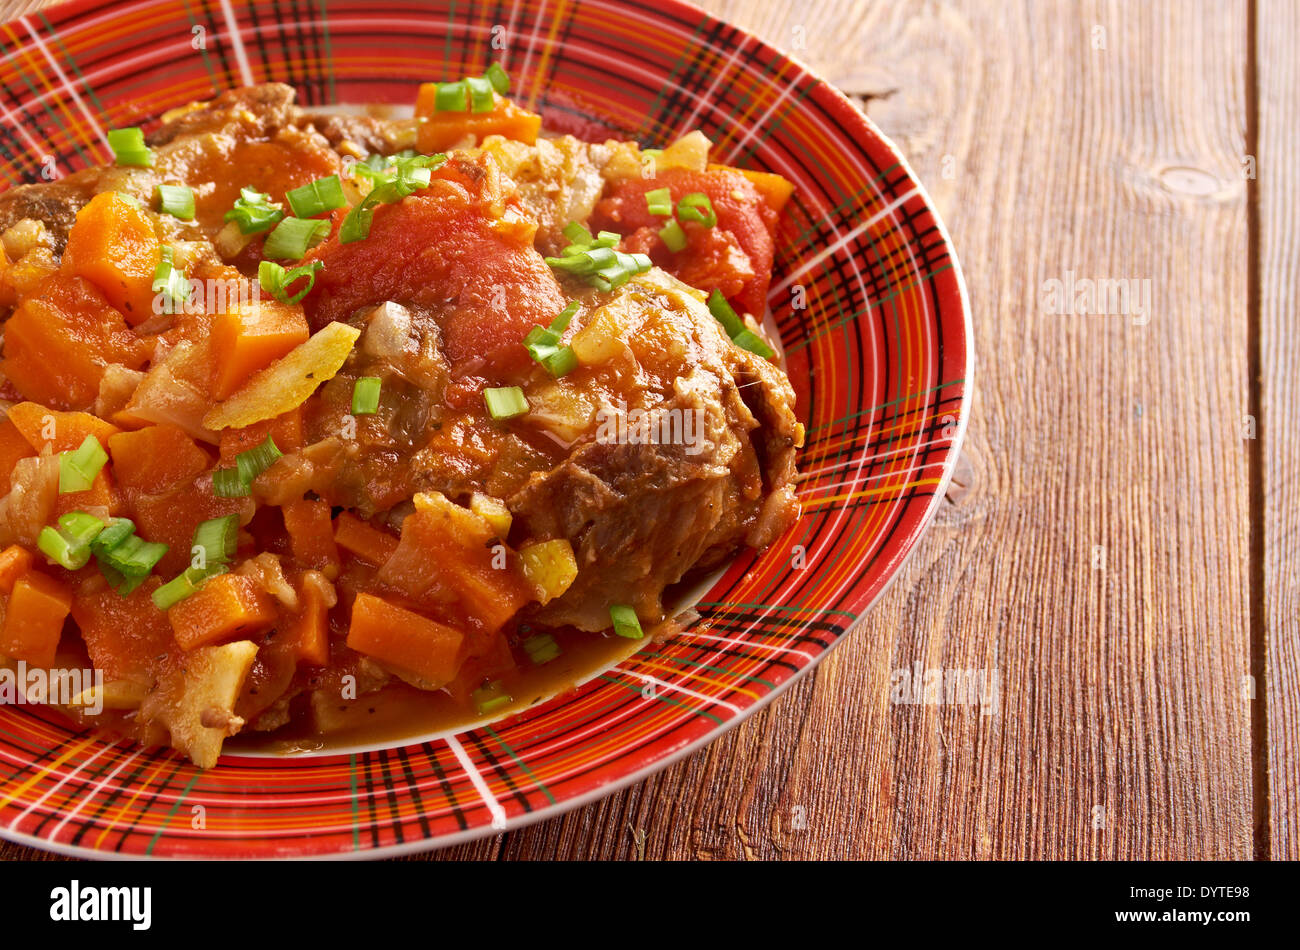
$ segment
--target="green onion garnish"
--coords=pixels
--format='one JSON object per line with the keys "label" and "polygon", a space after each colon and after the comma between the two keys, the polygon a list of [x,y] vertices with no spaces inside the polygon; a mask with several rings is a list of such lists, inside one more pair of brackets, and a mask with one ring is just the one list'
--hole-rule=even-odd
{"label": "green onion garnish", "polygon": [[251,494],[251,484],[244,482],[240,477],[238,469],[234,467],[218,468],[213,471],[213,494],[218,497],[232,498],[237,497],[245,497]]}
{"label": "green onion garnish", "polygon": [[723,327],[728,336],[733,338],[745,329],[743,322],[720,291],[716,289],[711,292],[708,301],[708,310]]}
{"label": "green onion garnish", "polygon": [[561,336],[578,310],[580,304],[576,301],[569,303],[553,320],[548,329],[537,325],[525,336],[524,343],[532,358],[546,367],[553,377],[558,378],[573,370],[578,364],[577,358],[571,347],[560,345]]}
{"label": "green onion garnish", "polygon": [[646,192],[645,197],[649,213],[658,216],[670,216],[672,212],[672,201],[670,189],[666,187]]}
{"label": "green onion garnish", "polygon": [[158,609],[165,611],[198,591],[209,578],[225,572],[227,568],[223,566],[214,570],[200,570],[188,568],[175,578],[156,589],[151,596],[153,602]]}
{"label": "green onion garnish", "polygon": [[70,571],[84,567],[91,555],[91,543],[104,528],[104,522],[93,515],[78,510],[59,516],[57,528],[45,526],[38,535],[37,547],[52,560]]}
{"label": "green onion garnish", "polygon": [[491,418],[498,420],[507,420],[521,416],[529,412],[529,405],[520,386],[489,388],[484,389],[484,399]]}
{"label": "green onion garnish", "polygon": [[573,244],[590,245],[595,241],[589,230],[579,222],[572,221],[563,228],[562,232],[567,239]]}
{"label": "green onion garnish", "polygon": [[263,442],[251,449],[238,453],[236,460],[236,465],[242,479],[250,484],[284,454],[279,450],[269,433]]}
{"label": "green onion garnish", "polygon": [[102,575],[112,588],[116,590],[122,597],[128,596],[146,580],[147,575],[137,576],[127,576],[100,559],[98,565]]}
{"label": "green onion garnish", "polygon": [[340,227],[339,243],[350,243],[364,239],[369,236],[374,210],[379,204],[394,203],[418,190],[428,187],[431,181],[431,172],[447,160],[444,154],[435,154],[394,158],[391,169],[380,170],[371,173],[375,184],[362,202],[350,211]]}
{"label": "green onion garnish", "polygon": [[666,246],[673,252],[679,252],[687,246],[687,236],[679,223],[673,218],[657,233]]}
{"label": "green onion garnish", "polygon": [[583,277],[586,283],[606,293],[623,285],[635,275],[649,270],[652,264],[648,256],[639,253],[630,254],[614,249],[621,237],[613,232],[602,231],[595,237],[579,222],[570,222],[562,231],[572,243],[564,249],[560,257],[546,257],[546,261],[552,268]]}
{"label": "green onion garnish", "polygon": [[559,646],[550,634],[539,634],[523,640],[522,645],[525,651],[534,665],[542,665],[558,657],[561,653]]}
{"label": "green onion garnish", "polygon": [[701,224],[704,228],[713,228],[717,222],[717,218],[709,198],[705,193],[696,192],[685,195],[677,204],[677,215],[679,219]]}
{"label": "green onion garnish", "polygon": [[610,607],[610,614],[615,633],[619,636],[636,639],[644,636],[639,620],[633,607],[625,605],[615,605]]}
{"label": "green onion garnish", "polygon": [[[289,270],[280,265],[270,261],[262,261],[259,265],[259,283],[262,289],[282,303],[295,304],[304,298],[313,288],[316,274],[325,267],[323,261],[314,261]],[[306,283],[297,293],[290,295],[287,289],[302,278],[306,278]]]}
{"label": "green onion garnish", "polygon": [[175,266],[173,249],[168,245],[162,245],[160,249],[160,257],[155,269],[154,279],[151,288],[155,294],[162,294],[166,313],[177,313],[188,300],[191,292],[190,284],[183,272]]}
{"label": "green onion garnish", "polygon": [[277,207],[272,203],[269,195],[261,193],[250,187],[241,188],[241,196],[224,216],[225,221],[236,221],[242,234],[246,235],[264,232],[285,217],[284,211]]}
{"label": "green onion garnish", "polygon": [[469,92],[470,111],[474,113],[485,113],[493,111],[495,104],[495,98],[492,83],[485,77],[471,77],[464,80]]}
{"label": "green onion garnish", "polygon": [[484,75],[498,94],[504,96],[509,92],[510,86],[510,81],[508,75],[498,62],[493,62],[487,69]]}
{"label": "green onion garnish", "polygon": [[353,415],[372,414],[376,412],[378,408],[382,382],[379,377],[362,377],[355,380],[351,410]]}
{"label": "green onion garnish", "polygon": [[311,247],[328,236],[330,229],[330,221],[323,219],[285,217],[275,228],[266,240],[263,247],[263,256],[267,258],[300,260]]}
{"label": "green onion garnish", "polygon": [[191,549],[201,549],[205,569],[228,563],[235,553],[237,544],[238,516],[233,514],[203,521],[196,528],[193,536]]}
{"label": "green onion garnish", "polygon": [[88,490],[93,484],[95,478],[108,460],[108,456],[96,437],[89,434],[77,449],[60,453],[59,494],[65,494]]}
{"label": "green onion garnish", "polygon": [[142,129],[138,127],[130,127],[121,129],[109,130],[107,136],[109,146],[113,153],[117,166],[152,167],[154,163],[153,153],[145,144]]}
{"label": "green onion garnish", "polygon": [[156,193],[158,200],[160,213],[168,214],[181,220],[190,221],[194,219],[195,211],[195,201],[192,189],[185,185],[167,185],[161,184],[156,187]]}
{"label": "green onion garnish", "polygon": [[133,533],[100,557],[101,564],[106,564],[125,576],[132,577],[147,577],[158,562],[167,553],[168,545],[156,542],[147,542]]}
{"label": "green onion garnish", "polygon": [[716,288],[710,295],[708,302],[709,311],[722,326],[733,343],[766,359],[771,359],[776,355],[774,350],[759,336],[747,328],[744,323],[722,294]]}
{"label": "green onion garnish", "polygon": [[91,541],[92,554],[100,555],[106,554],[133,534],[135,530],[135,526],[131,519],[116,517],[111,519],[106,527]]}
{"label": "green onion garnish", "polygon": [[443,83],[438,85],[435,98],[435,111],[442,112],[468,112],[468,102],[469,90],[464,80],[455,82]]}
{"label": "green onion garnish", "polygon": [[478,712],[482,716],[512,702],[512,698],[504,689],[500,681],[494,681],[475,690],[472,695]]}
{"label": "green onion garnish", "polygon": [[299,218],[312,218],[319,214],[342,207],[347,203],[338,175],[332,175],[314,181],[286,193],[287,200],[295,216]]}

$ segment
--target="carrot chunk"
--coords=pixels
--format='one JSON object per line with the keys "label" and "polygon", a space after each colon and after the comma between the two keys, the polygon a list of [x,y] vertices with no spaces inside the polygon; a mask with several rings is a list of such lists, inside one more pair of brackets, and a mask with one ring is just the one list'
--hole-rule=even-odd
{"label": "carrot chunk", "polygon": [[209,457],[185,431],[172,424],[162,423],[131,431],[120,432],[107,438],[107,446],[118,482],[123,488],[150,493],[163,492],[183,482],[191,481],[210,466]]}
{"label": "carrot chunk", "polygon": [[208,579],[199,591],[169,608],[167,614],[177,643],[185,650],[232,640],[244,640],[265,632],[275,625],[278,616],[273,598],[259,587],[252,579],[238,574],[227,573]]}
{"label": "carrot chunk", "polygon": [[302,566],[323,570],[331,568],[337,570],[340,562],[338,547],[334,537],[330,506],[322,500],[303,500],[285,504],[282,509],[285,526],[288,533],[293,556]]}
{"label": "carrot chunk", "polygon": [[12,545],[0,552],[0,593],[10,594],[17,580],[28,573],[32,567],[33,559],[32,554],[25,548],[20,545]]}
{"label": "carrot chunk", "polygon": [[78,626],[94,667],[103,670],[107,680],[127,679],[151,685],[155,676],[159,657],[177,649],[168,619],[152,602],[151,595],[163,582],[159,577],[151,577],[125,598],[96,574],[83,581],[72,597],[71,614]]}
{"label": "carrot chunk", "polygon": [[354,602],[347,642],[350,648],[421,677],[435,688],[453,679],[460,662],[465,637],[460,631],[366,593],[360,593]]}
{"label": "carrot chunk", "polygon": [[77,213],[75,223],[70,232],[63,260],[63,269],[96,284],[115,308],[120,311],[132,326],[140,324],[153,315],[154,292],[152,287],[160,246],[152,225],[144,212],[118,192],[104,192],[94,197]]}
{"label": "carrot chunk", "polygon": [[484,113],[437,111],[435,105],[438,83],[427,83],[420,86],[416,106],[416,115],[427,120],[420,125],[417,135],[419,149],[424,153],[444,151],[470,134],[480,143],[485,136],[496,134],[527,144],[535,144],[541,125],[541,116],[518,106],[510,99],[496,96],[492,111]]}
{"label": "carrot chunk", "polygon": [[80,446],[88,435],[92,435],[105,447],[111,437],[121,432],[117,427],[87,412],[75,411],[68,412],[52,410],[36,402],[21,402],[9,408],[8,419],[19,431],[34,451],[39,454],[47,445],[55,452],[74,450]]}
{"label": "carrot chunk", "polygon": [[273,300],[258,300],[244,307],[230,308],[214,317],[211,333],[214,356],[212,395],[218,401],[224,400],[241,387],[253,374],[286,355],[309,338],[310,331],[301,307],[283,304]]}
{"label": "carrot chunk", "polygon": [[327,666],[329,662],[329,608],[322,590],[314,584],[309,583],[302,586],[299,596],[299,611],[289,622],[286,635],[295,646],[296,657],[314,666]]}
{"label": "carrot chunk", "polygon": [[399,539],[389,533],[373,527],[349,512],[344,511],[335,520],[334,535],[337,546],[362,559],[376,565],[383,565],[398,547]]}
{"label": "carrot chunk", "polygon": [[48,668],[53,664],[64,622],[71,608],[71,592],[65,585],[36,570],[31,570],[15,582],[8,602],[3,626],[0,630],[0,652],[12,658],[26,661],[30,666]]}

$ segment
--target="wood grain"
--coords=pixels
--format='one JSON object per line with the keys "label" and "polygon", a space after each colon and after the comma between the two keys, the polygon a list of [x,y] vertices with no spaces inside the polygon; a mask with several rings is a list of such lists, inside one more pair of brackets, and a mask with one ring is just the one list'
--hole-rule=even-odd
{"label": "wood grain", "polygon": [[[434,859],[1059,858],[1248,858],[1253,854],[1252,709],[1242,689],[1251,665],[1251,508],[1248,446],[1240,426],[1248,405],[1248,190],[1240,172],[1249,116],[1247,2],[1005,3],[975,0],[929,3],[709,0],[704,6],[805,60],[857,100],[907,154],[953,232],[975,306],[975,406],[957,481],[914,557],[866,621],[809,678],[709,747],[645,782],[555,820],[433,855]],[[1270,180],[1294,153],[1296,13],[1282,0],[1261,7],[1279,20],[1260,33],[1260,188],[1263,248],[1266,422],[1269,579],[1290,584],[1269,602],[1268,720],[1289,742],[1269,747],[1273,853],[1295,855],[1300,662],[1295,625],[1297,589],[1287,576],[1297,539],[1290,500],[1297,462],[1288,444],[1294,342],[1284,294],[1296,286],[1296,246],[1286,227],[1296,201],[1295,170]],[[999,670],[1003,695],[995,716],[967,707],[891,705],[890,673],[919,661],[925,667]],[[1045,314],[1043,281],[1075,277],[1149,280],[1151,318]],[[2,858],[30,853],[7,845]]]}
{"label": "wood grain", "polygon": [[1289,0],[1262,0],[1257,12],[1258,105],[1259,282],[1262,389],[1262,415],[1258,421],[1263,464],[1264,588],[1264,632],[1268,646],[1264,695],[1256,699],[1267,702],[1267,764],[1270,848],[1273,859],[1300,859],[1300,584],[1294,571],[1300,548],[1300,456],[1295,436],[1300,426],[1300,388],[1296,376],[1298,355],[1295,298],[1300,285],[1300,246],[1295,227],[1295,212],[1300,200],[1300,166],[1296,158],[1300,140],[1293,119],[1300,107],[1300,10]]}

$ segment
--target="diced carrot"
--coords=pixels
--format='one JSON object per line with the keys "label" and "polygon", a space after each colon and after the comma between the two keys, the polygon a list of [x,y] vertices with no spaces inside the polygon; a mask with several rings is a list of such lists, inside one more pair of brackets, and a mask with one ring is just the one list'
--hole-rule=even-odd
{"label": "diced carrot", "polygon": [[32,554],[25,548],[20,545],[12,545],[0,552],[0,593],[10,594],[16,581],[27,573],[31,569],[33,561]]}
{"label": "diced carrot", "polygon": [[250,578],[239,574],[227,573],[208,579],[200,590],[171,607],[167,613],[177,643],[185,650],[228,641],[249,639],[274,627],[278,616],[274,599]]}
{"label": "diced carrot", "polygon": [[56,408],[81,409],[93,406],[105,368],[114,362],[135,370],[145,364],[153,350],[152,342],[134,333],[95,285],[81,278],[66,278],[56,275],[42,283],[39,289],[21,302],[5,325],[4,356],[0,369],[24,397]]}
{"label": "diced carrot", "polygon": [[375,565],[383,565],[398,547],[399,539],[393,535],[370,525],[349,512],[343,511],[334,521],[335,541],[339,547]]}
{"label": "diced carrot", "polygon": [[299,611],[289,620],[286,636],[294,643],[297,657],[301,660],[315,666],[327,666],[329,662],[329,607],[320,588],[314,584],[308,583],[301,586],[299,597]]}
{"label": "diced carrot", "polygon": [[79,628],[94,668],[103,670],[106,680],[129,679],[151,685],[159,658],[177,649],[167,616],[152,603],[151,595],[164,581],[158,576],[151,577],[125,598],[110,587],[96,571],[80,584],[72,599],[71,614]]}
{"label": "diced carrot", "polygon": [[19,430],[33,450],[40,452],[48,444],[53,452],[74,450],[83,443],[87,435],[94,435],[103,447],[107,447],[109,439],[120,432],[117,427],[89,413],[77,411],[68,412],[52,410],[34,402],[22,402],[10,407],[8,418]]}
{"label": "diced carrot", "polygon": [[496,134],[527,144],[535,144],[541,125],[541,117],[517,105],[510,99],[496,96],[493,111],[483,113],[436,111],[435,104],[438,83],[427,83],[420,86],[417,98],[416,115],[426,120],[420,125],[417,135],[418,148],[424,153],[443,151],[471,134],[481,143],[485,136]]}
{"label": "diced carrot", "polygon": [[9,419],[0,421],[0,496],[9,492],[12,471],[19,460],[38,454],[15,425]]}
{"label": "diced carrot", "polygon": [[367,593],[360,593],[353,604],[347,644],[352,649],[419,676],[428,681],[432,688],[453,680],[460,662],[465,637],[462,632]]}
{"label": "diced carrot", "polygon": [[75,223],[69,233],[62,267],[67,272],[88,279],[99,287],[112,305],[134,326],[153,316],[155,295],[152,285],[160,253],[160,245],[150,221],[144,212],[118,192],[104,192],[92,198],[77,214]]}
{"label": "diced carrot", "polygon": [[170,491],[154,495],[140,494],[131,499],[131,513],[137,525],[138,534],[144,539],[167,544],[169,549],[157,566],[156,571],[163,576],[172,576],[191,564],[191,548],[193,533],[200,522],[232,513],[239,514],[242,523],[252,517],[254,504],[251,498],[224,498],[213,495],[208,477],[204,476],[195,482],[178,486]]}
{"label": "diced carrot", "polygon": [[336,572],[340,562],[338,547],[334,537],[334,527],[331,521],[331,507],[327,502],[320,500],[301,500],[282,505],[282,511],[285,527],[288,533],[293,556],[302,566],[323,570],[332,569]]}
{"label": "diced carrot", "polygon": [[304,445],[302,407],[300,406],[272,419],[237,429],[223,429],[220,433],[220,464],[224,466],[234,465],[237,454],[260,445],[269,433],[280,451],[286,453],[298,451]]}
{"label": "diced carrot", "polygon": [[433,507],[419,508],[403,520],[400,546],[379,572],[379,580],[418,601],[440,584],[456,592],[463,612],[478,621],[487,632],[497,631],[525,604],[534,598],[534,592],[523,577],[516,560],[504,546],[494,545],[494,530],[480,516],[437,495],[424,496]]}
{"label": "diced carrot", "polygon": [[55,517],[73,511],[82,511],[97,508],[106,509],[111,516],[120,516],[123,512],[123,500],[107,465],[96,474],[90,489],[78,492],[60,493],[56,498]]}
{"label": "diced carrot", "polygon": [[14,659],[23,660],[33,667],[49,668],[54,661],[64,622],[69,612],[72,598],[70,590],[63,584],[36,570],[31,570],[16,581],[9,597],[3,626],[0,630],[0,652]]}
{"label": "diced carrot", "polygon": [[166,491],[183,482],[190,482],[211,464],[208,456],[184,430],[174,425],[163,423],[132,431],[120,432],[108,438],[107,447],[112,459],[114,473],[120,485],[125,489],[154,493]]}
{"label": "diced carrot", "polygon": [[730,171],[737,172],[750,180],[769,207],[779,215],[792,195],[794,188],[793,184],[781,175],[711,163],[707,166],[709,171]]}
{"label": "diced carrot", "polygon": [[214,357],[212,395],[218,401],[226,399],[243,385],[252,375],[288,353],[309,338],[310,332],[306,318],[300,306],[283,304],[271,299],[261,299],[242,307],[231,307],[213,319],[211,333]]}

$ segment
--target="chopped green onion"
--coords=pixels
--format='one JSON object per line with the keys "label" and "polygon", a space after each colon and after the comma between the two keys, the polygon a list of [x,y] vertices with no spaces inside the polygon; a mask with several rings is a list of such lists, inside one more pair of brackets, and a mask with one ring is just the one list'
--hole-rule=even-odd
{"label": "chopped green onion", "polygon": [[96,437],[89,434],[77,449],[60,453],[59,494],[65,494],[88,490],[93,484],[95,478],[108,460],[108,456]]}
{"label": "chopped green onion", "polygon": [[152,167],[154,163],[153,153],[145,144],[142,130],[137,126],[128,128],[109,130],[107,134],[108,143],[115,156],[117,166]]}
{"label": "chopped green onion", "polygon": [[272,203],[269,195],[261,193],[250,187],[241,188],[241,196],[224,216],[225,221],[236,221],[242,234],[247,235],[266,231],[286,216],[283,211]]}
{"label": "chopped green onion", "polygon": [[644,636],[639,620],[633,607],[625,605],[615,605],[610,607],[610,616],[613,623],[614,630],[617,635],[628,638],[636,639]]}
{"label": "chopped green onion", "polygon": [[687,236],[679,223],[674,218],[657,233],[666,246],[673,252],[679,252],[687,246]]}
{"label": "chopped green onion", "polygon": [[342,207],[347,203],[338,174],[311,181],[306,185],[287,191],[286,197],[294,215],[300,218],[312,218],[321,213]]}
{"label": "chopped green onion", "polygon": [[742,348],[750,351],[766,359],[772,359],[776,355],[774,350],[759,336],[746,328],[732,338],[733,343]]}
{"label": "chopped green onion", "polygon": [[[323,262],[317,260],[289,270],[271,261],[262,261],[259,266],[259,283],[261,288],[283,304],[294,304],[303,299],[313,288],[316,274],[325,267]],[[303,277],[308,281],[301,290],[291,296],[287,289]]]}
{"label": "chopped green onion", "polygon": [[98,565],[102,575],[112,588],[118,592],[120,596],[124,597],[128,596],[146,580],[148,575],[136,576],[127,576],[102,560],[98,560]]}
{"label": "chopped green onion", "polygon": [[555,317],[550,325],[549,329],[556,334],[562,334],[568,327],[572,319],[577,313],[580,308],[579,301],[572,301]]}
{"label": "chopped green onion", "polygon": [[284,454],[279,450],[269,433],[263,442],[251,449],[238,453],[236,460],[236,465],[242,479],[250,484]]}
{"label": "chopped green onion", "polygon": [[174,265],[174,252],[170,245],[162,245],[160,249],[160,257],[155,269],[154,279],[151,288],[154,293],[162,295],[165,313],[177,313],[189,299],[191,287],[183,272]]}
{"label": "chopped green onion", "polygon": [[285,217],[275,228],[266,240],[263,249],[263,256],[267,258],[300,260],[311,247],[328,236],[330,229],[330,221],[323,219]]}
{"label": "chopped green onion", "polygon": [[144,210],[144,204],[136,197],[126,192],[116,192],[116,193],[120,199],[126,202],[139,210]]}
{"label": "chopped green onion", "polygon": [[491,418],[498,420],[507,420],[521,416],[529,412],[529,405],[520,386],[489,388],[484,389],[485,402]]}
{"label": "chopped green onion", "polygon": [[355,381],[352,399],[352,415],[371,414],[376,412],[378,408],[382,382],[379,377],[361,377]]}
{"label": "chopped green onion", "polygon": [[168,552],[168,545],[156,542],[146,542],[137,535],[132,534],[101,557],[101,561],[127,577],[147,577],[158,562]]}
{"label": "chopped green onion", "polygon": [[94,515],[81,511],[72,511],[64,514],[59,517],[57,522],[61,533],[77,544],[84,545],[88,550],[93,540],[105,529],[105,523],[99,518]]}
{"label": "chopped green onion", "polygon": [[464,80],[455,82],[443,83],[438,85],[435,98],[435,111],[442,112],[466,112],[469,108],[468,104],[469,90]]}
{"label": "chopped green onion", "polygon": [[562,229],[562,233],[572,244],[589,245],[593,244],[594,239],[589,230],[579,222],[572,221]]}
{"label": "chopped green onion", "polygon": [[106,554],[133,534],[135,530],[135,526],[131,519],[116,517],[111,519],[108,524],[94,539],[91,543],[92,552],[97,555]]}
{"label": "chopped green onion", "polygon": [[426,155],[415,155],[395,159],[391,170],[381,170],[373,173],[374,186],[362,202],[351,210],[345,218],[340,228],[339,243],[350,243],[368,238],[372,222],[374,209],[380,204],[394,203],[418,190],[428,187],[431,181],[431,171],[445,162],[446,156],[442,154]]}
{"label": "chopped green onion", "polygon": [[240,477],[238,469],[234,467],[218,468],[213,471],[213,494],[218,497],[230,498],[239,497],[248,497],[251,493],[251,484],[246,482]]}
{"label": "chopped green onion", "polygon": [[502,684],[497,680],[475,690],[472,695],[479,715],[484,715],[512,702],[512,697],[504,691]]}
{"label": "chopped green onion", "polygon": [[69,570],[76,570],[84,566],[89,561],[90,555],[89,546],[80,547],[53,528],[46,526],[41,529],[37,539],[37,548],[52,561]]}
{"label": "chopped green onion", "polygon": [[707,228],[713,228],[717,223],[717,218],[709,198],[706,194],[698,192],[685,195],[677,204],[677,215],[680,220],[698,223]]}
{"label": "chopped green onion", "polygon": [[484,75],[498,94],[504,96],[509,92],[510,86],[510,81],[508,75],[503,68],[498,62],[493,62],[487,69]]}
{"label": "chopped green onion", "polygon": [[733,338],[745,329],[744,323],[719,290],[715,289],[711,293],[708,299],[708,310],[723,327],[729,338]]}
{"label": "chopped green onion", "polygon": [[464,80],[469,92],[470,111],[474,113],[485,113],[493,111],[495,104],[495,98],[492,84],[488,78],[472,77]]}
{"label": "chopped green onion", "polygon": [[580,307],[578,301],[573,301],[562,310],[553,320],[548,329],[537,325],[525,336],[524,343],[532,358],[543,365],[555,377],[561,377],[574,369],[578,364],[577,358],[571,347],[560,345],[561,336]]}
{"label": "chopped green onion", "polygon": [[532,663],[539,666],[551,661],[561,654],[559,646],[550,634],[538,634],[522,641],[522,645]]}
{"label": "chopped green onion", "polygon": [[238,514],[232,514],[203,521],[196,528],[193,535],[191,549],[198,548],[202,550],[205,569],[228,563],[236,552],[238,525]]}
{"label": "chopped green onion", "polygon": [[644,193],[649,213],[658,216],[671,216],[673,207],[670,188],[665,187]]}
{"label": "chopped green onion", "polygon": [[709,311],[722,326],[733,343],[766,359],[772,359],[776,355],[774,350],[757,334],[746,327],[744,323],[722,294],[716,288],[710,295],[708,302]]}
{"label": "chopped green onion", "polygon": [[194,219],[195,213],[195,201],[192,189],[185,185],[169,185],[159,184],[156,189],[160,213],[168,214],[181,220],[190,221]]}
{"label": "chopped green onion", "polygon": [[165,611],[198,591],[209,578],[225,572],[225,566],[215,570],[199,570],[188,568],[175,578],[156,589],[151,596],[153,602],[158,609]]}

